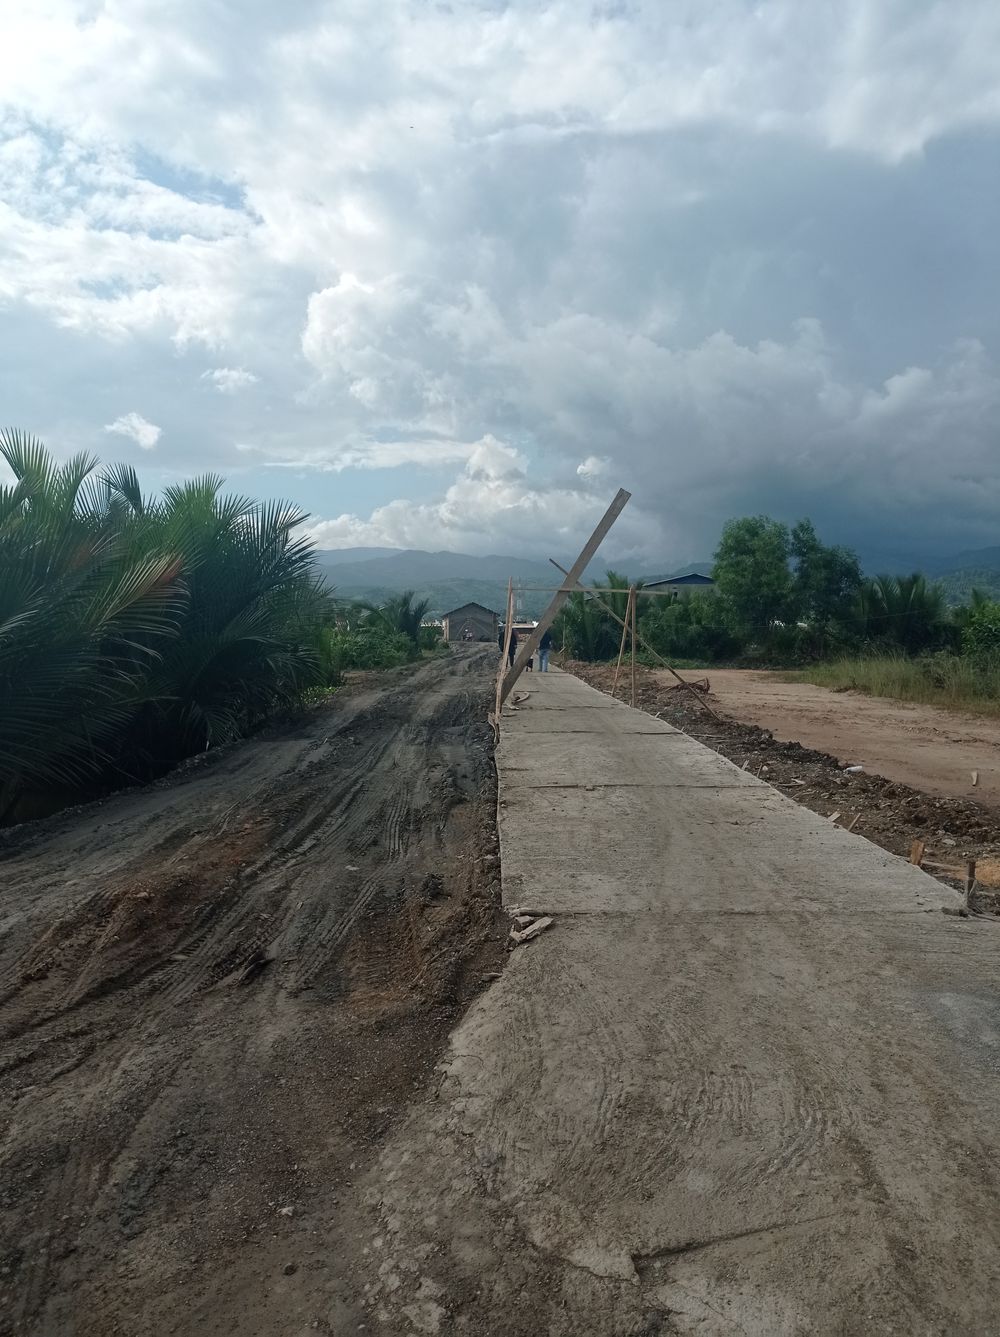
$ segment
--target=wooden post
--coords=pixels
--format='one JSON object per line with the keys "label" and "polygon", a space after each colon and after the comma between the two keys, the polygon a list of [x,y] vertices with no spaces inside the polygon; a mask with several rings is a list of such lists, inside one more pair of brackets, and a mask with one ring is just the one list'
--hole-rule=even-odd
{"label": "wooden post", "polygon": [[[714,718],[718,720],[722,718],[694,689],[689,682],[681,677],[673,667],[646,642],[642,638],[637,637],[640,645],[666,668],[677,680],[682,685],[689,690],[702,707]],[[622,627],[627,627],[627,620],[623,621],[610,607],[596,590],[588,590],[577,581],[577,589],[588,594]],[[569,575],[559,564],[550,558],[550,563],[565,575]]]}
{"label": "wooden post", "polygon": [[498,705],[498,714],[530,658],[534,655],[541,637],[549,627],[570,593],[574,590],[601,543],[630,499],[631,494],[624,489],[620,489],[567,574],[566,582],[556,593],[525,644],[519,648],[515,661],[501,684]]}
{"label": "wooden post", "polygon": [[914,865],[920,867],[923,863],[925,848],[925,842],[920,839],[914,839],[911,844],[910,857],[909,862]]}
{"label": "wooden post", "polygon": [[500,663],[498,667],[496,686],[495,713],[498,722],[502,704],[501,699],[501,690],[508,660],[510,643],[512,634],[513,608],[513,585],[511,576],[508,582],[508,591],[506,608],[504,641],[502,646]]}
{"label": "wooden post", "polygon": [[616,698],[617,687],[625,650],[628,633],[627,627],[623,625],[619,654],[615,672],[612,694],[613,698]]}
{"label": "wooden post", "polygon": [[636,588],[634,584],[630,589],[629,598],[629,606],[631,625],[631,706],[635,709],[636,701],[636,605],[637,601]]}

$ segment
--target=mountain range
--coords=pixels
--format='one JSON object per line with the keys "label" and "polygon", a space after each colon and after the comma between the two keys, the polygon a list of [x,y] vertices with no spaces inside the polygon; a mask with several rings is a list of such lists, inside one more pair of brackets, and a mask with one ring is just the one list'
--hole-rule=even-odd
{"label": "mountain range", "polygon": [[[549,562],[538,559],[499,555],[476,556],[444,551],[357,548],[317,552],[317,564],[341,597],[361,599],[376,603],[404,590],[413,590],[419,598],[430,599],[429,614],[438,616],[467,602],[477,602],[502,613],[506,605],[508,579],[514,578],[518,612],[525,617],[538,616],[559,584],[560,575]],[[603,579],[607,569],[629,569],[625,562],[599,558],[585,573],[584,579]]]}
{"label": "mountain range", "polygon": [[[476,602],[502,612],[506,604],[508,578],[513,577],[518,595],[518,614],[527,617],[536,616],[544,609],[559,581],[559,574],[549,562],[539,559],[501,555],[474,556],[460,553],[373,547],[360,547],[316,552],[317,565],[340,596],[378,603],[404,590],[414,590],[418,597],[430,599],[429,614],[437,616],[467,602]],[[948,558],[930,558],[896,566],[901,570],[922,569],[928,577],[941,582],[950,604],[965,602],[974,587],[1000,599],[1000,545],[959,552]],[[628,561],[598,558],[585,573],[585,580],[602,579],[607,568],[620,570],[637,579],[656,579],[679,573],[678,569],[636,572]],[[710,572],[711,562],[686,564],[681,570]]]}

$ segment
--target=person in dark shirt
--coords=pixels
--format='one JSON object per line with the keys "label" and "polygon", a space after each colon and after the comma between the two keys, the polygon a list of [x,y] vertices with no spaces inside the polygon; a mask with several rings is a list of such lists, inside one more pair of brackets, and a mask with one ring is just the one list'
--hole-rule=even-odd
{"label": "person in dark shirt", "polygon": [[539,642],[538,649],[539,665],[540,671],[544,673],[548,671],[549,658],[553,643],[550,630],[546,630],[543,634]]}
{"label": "person in dark shirt", "polygon": [[511,628],[511,633],[508,656],[509,667],[513,667],[518,644],[518,637],[516,629]]}

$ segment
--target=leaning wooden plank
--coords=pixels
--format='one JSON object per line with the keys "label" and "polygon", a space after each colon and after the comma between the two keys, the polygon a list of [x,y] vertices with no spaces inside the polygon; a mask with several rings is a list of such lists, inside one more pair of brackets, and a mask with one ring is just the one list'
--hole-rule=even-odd
{"label": "leaning wooden plank", "polygon": [[523,930],[511,930],[510,937],[514,942],[519,944],[532,939],[552,925],[553,921],[552,917],[544,917],[537,920],[527,928]]}
{"label": "leaning wooden plank", "polygon": [[536,651],[540,640],[571,593],[605,537],[631,497],[628,491],[621,488],[593,532],[568,573],[566,583],[555,595],[539,620],[527,641],[520,646],[513,665],[503,679],[498,704],[501,709],[519,677]]}

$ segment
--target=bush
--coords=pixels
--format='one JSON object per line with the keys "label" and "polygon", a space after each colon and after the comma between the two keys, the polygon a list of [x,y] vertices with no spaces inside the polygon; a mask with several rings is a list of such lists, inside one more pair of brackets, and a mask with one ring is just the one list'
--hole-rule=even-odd
{"label": "bush", "polygon": [[724,611],[713,594],[691,594],[672,600],[656,599],[655,606],[644,613],[640,622],[640,633],[653,649],[665,658],[715,662],[732,659],[744,648],[741,639],[726,623]]}
{"label": "bush", "polygon": [[395,633],[374,622],[363,622],[355,628],[328,628],[326,634],[327,661],[332,674],[353,670],[370,670],[397,667],[411,661],[414,653],[412,641],[404,633]]}
{"label": "bush", "polygon": [[432,626],[421,626],[419,633],[419,648],[423,651],[435,651],[441,648],[444,644],[442,639],[443,635],[443,627],[430,625]]}
{"label": "bush", "polygon": [[1000,658],[1000,603],[990,601],[981,603],[971,611],[962,633],[962,648],[967,655],[977,659],[992,658]]}

